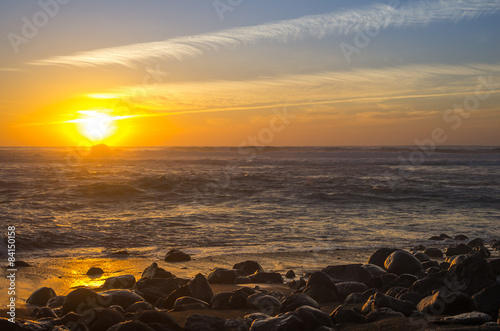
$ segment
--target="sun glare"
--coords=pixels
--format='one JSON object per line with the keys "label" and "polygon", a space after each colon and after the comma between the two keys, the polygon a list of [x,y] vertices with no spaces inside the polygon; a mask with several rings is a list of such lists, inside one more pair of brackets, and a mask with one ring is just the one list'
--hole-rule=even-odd
{"label": "sun glare", "polygon": [[79,116],[77,120],[75,120],[79,133],[92,142],[101,142],[113,135],[118,129],[116,118],[113,114],[113,111],[109,109],[100,109],[98,110],[86,110],[78,111]]}

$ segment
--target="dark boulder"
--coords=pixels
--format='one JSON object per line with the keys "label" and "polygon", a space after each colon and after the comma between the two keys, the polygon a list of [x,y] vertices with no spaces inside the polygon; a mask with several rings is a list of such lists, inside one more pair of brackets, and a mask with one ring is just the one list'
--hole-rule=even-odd
{"label": "dark boulder", "polygon": [[102,297],[109,303],[105,306],[107,307],[112,305],[116,305],[126,309],[135,302],[144,301],[144,298],[132,291],[128,290],[109,290],[101,293]]}
{"label": "dark boulder", "polygon": [[443,290],[437,292],[431,296],[427,296],[418,303],[417,308],[420,312],[431,315],[454,315],[473,311],[475,307],[473,300],[465,293]]}
{"label": "dark boulder", "polygon": [[454,240],[457,240],[461,241],[470,239],[468,237],[468,236],[461,234],[457,235],[454,238]]}
{"label": "dark boulder", "polygon": [[362,313],[357,309],[344,305],[340,305],[332,312],[330,316],[334,324],[347,323],[364,323],[364,317]]}
{"label": "dark boulder", "polygon": [[92,290],[84,288],[79,288],[69,293],[65,298],[61,311],[62,315],[66,315],[68,313],[72,311],[81,314],[85,311],[89,309],[102,307],[107,305],[111,302],[105,299],[101,296]]}
{"label": "dark boulder", "polygon": [[162,299],[168,296],[174,291],[180,287],[173,278],[142,278],[137,281],[134,287],[139,295],[141,295],[144,299],[154,305],[159,299]]}
{"label": "dark boulder", "polygon": [[280,313],[290,312],[302,306],[310,306],[314,308],[319,308],[319,304],[313,299],[307,295],[299,293],[295,293],[290,296],[284,300],[281,304],[280,309]]}
{"label": "dark boulder", "polygon": [[217,310],[222,310],[229,309],[229,301],[232,295],[232,292],[220,292],[212,296],[210,303],[212,309]]}
{"label": "dark boulder", "polygon": [[251,326],[250,331],[269,331],[273,330],[288,331],[301,331],[305,330],[305,326],[299,318],[294,312],[289,312],[287,313],[278,315],[278,316],[264,320],[255,320]]}
{"label": "dark boulder", "polygon": [[487,261],[485,259],[478,256],[468,256],[463,260],[455,264],[450,266],[448,279],[450,290],[463,292],[471,296],[485,288],[497,283],[496,277]]}
{"label": "dark boulder", "polygon": [[337,291],[327,287],[320,285],[312,285],[305,288],[302,293],[308,296],[313,299],[320,304],[325,304],[335,302],[344,301],[339,298]]}
{"label": "dark boulder", "polygon": [[333,327],[333,322],[329,315],[318,309],[308,306],[303,306],[296,309],[295,313],[302,322],[307,328],[311,330],[315,330],[320,327],[324,326],[329,327]]}
{"label": "dark boulder", "polygon": [[420,252],[416,253],[413,255],[421,262],[426,262],[431,260],[429,256],[427,254]]}
{"label": "dark boulder", "polygon": [[378,266],[382,268],[384,268],[384,263],[388,256],[400,249],[390,248],[380,248],[371,255],[367,262],[367,264],[377,265]]}
{"label": "dark boulder", "polygon": [[500,310],[500,283],[495,284],[486,288],[479,292],[473,295],[472,298],[478,310],[484,313],[490,314],[494,314]]}
{"label": "dark boulder", "polygon": [[249,276],[250,279],[252,283],[271,283],[280,284],[284,282],[283,278],[282,277],[279,273],[275,272],[258,272],[254,274]]}
{"label": "dark boulder", "polygon": [[358,282],[343,282],[335,284],[340,300],[344,301],[347,297],[349,294],[357,292],[361,293],[367,290],[369,288],[366,284]]}
{"label": "dark boulder", "polygon": [[[465,313],[458,315],[453,316],[445,317],[439,320],[439,324],[449,324],[470,325],[481,325],[486,323],[492,320],[491,316],[487,314],[479,312],[468,312],[470,313]],[[489,329],[484,329],[487,330]]]}
{"label": "dark boulder", "polygon": [[135,277],[132,275],[121,275],[123,276],[119,276],[107,278],[102,286],[103,289],[127,289],[132,288],[136,281]]}
{"label": "dark boulder", "polygon": [[431,237],[427,240],[438,241],[442,241],[446,239],[440,236],[433,236]]}
{"label": "dark boulder", "polygon": [[409,291],[410,292],[401,293],[396,296],[396,298],[400,300],[407,301],[411,302],[417,306],[420,301],[426,297],[422,294],[417,292]]}
{"label": "dark boulder", "polygon": [[385,319],[400,317],[401,318],[405,317],[405,315],[400,312],[397,312],[392,309],[385,307],[383,308],[378,308],[370,311],[365,317],[365,322],[367,323],[371,323]]}
{"label": "dark boulder", "polygon": [[208,282],[211,284],[233,284],[235,279],[238,275],[237,271],[233,269],[232,270],[228,269],[221,268],[217,268],[209,274],[208,278]]}
{"label": "dark boulder", "polygon": [[194,314],[186,318],[185,325],[185,331],[200,331],[225,330],[226,321],[224,318],[212,316],[207,316],[198,314]]}
{"label": "dark boulder", "polygon": [[138,311],[134,316],[133,320],[142,322],[148,324],[159,324],[163,326],[168,330],[175,331],[184,331],[173,318],[167,313],[162,311],[150,310]]}
{"label": "dark boulder", "polygon": [[173,278],[174,276],[173,274],[169,272],[162,268],[158,267],[157,263],[155,262],[148,267],[143,271],[141,278],[150,278],[148,279],[157,278]]}
{"label": "dark boulder", "polygon": [[493,259],[495,260],[490,260],[489,263],[492,270],[496,275],[500,275],[500,259]]}
{"label": "dark boulder", "polygon": [[450,246],[446,249],[445,254],[447,256],[452,256],[464,254],[468,254],[473,250],[472,247],[469,246],[464,244],[459,244],[455,246]]}
{"label": "dark boulder", "polygon": [[107,331],[155,331],[155,329],[142,322],[138,321],[125,321],[127,322],[123,322],[116,324],[108,329]]}
{"label": "dark boulder", "polygon": [[393,273],[398,275],[405,274],[417,274],[421,273],[422,269],[422,265],[420,261],[414,256],[410,253],[405,251],[396,251],[389,256],[386,260],[384,264],[385,269],[390,273]]}
{"label": "dark boulder", "polygon": [[429,274],[426,277],[414,282],[410,288],[411,291],[415,291],[424,295],[429,295],[432,291],[446,287],[446,280],[448,276],[448,271],[442,271],[437,273]]}
{"label": "dark boulder", "polygon": [[145,301],[139,301],[134,303],[125,309],[126,312],[135,313],[141,310],[154,310],[154,309],[153,305]]}
{"label": "dark boulder", "polygon": [[335,291],[337,290],[336,286],[332,279],[325,273],[321,271],[316,271],[318,272],[313,272],[310,276],[306,284],[307,287],[314,285],[320,285],[331,289]]}
{"label": "dark boulder", "polygon": [[354,292],[356,293],[352,293],[347,296],[344,301],[344,304],[355,304],[364,303],[366,302],[368,297],[363,294],[364,293],[360,293]]}
{"label": "dark boulder", "polygon": [[56,296],[55,292],[52,288],[48,287],[42,287],[33,292],[28,298],[26,302],[28,304],[40,306],[45,306],[49,300]]}
{"label": "dark boulder", "polygon": [[191,256],[188,254],[176,249],[173,249],[166,253],[165,260],[167,262],[182,262],[189,261],[191,260]]}
{"label": "dark boulder", "polygon": [[103,274],[104,274],[104,270],[98,267],[92,267],[87,271],[86,275],[91,276],[99,276]]}
{"label": "dark boulder", "polygon": [[415,276],[410,274],[401,274],[394,280],[390,286],[395,287],[400,287],[409,288],[419,279]]}
{"label": "dark boulder", "polygon": [[274,316],[279,313],[280,306],[281,304],[279,300],[274,296],[263,293],[255,293],[255,294],[248,296],[245,303],[245,307],[253,308],[260,312],[260,313],[264,313],[271,316]]}
{"label": "dark boulder", "polygon": [[400,294],[402,294],[408,292],[408,289],[404,287],[393,287],[388,290],[387,290],[385,294],[388,296],[395,298]]}
{"label": "dark boulder", "polygon": [[487,258],[491,257],[491,253],[486,247],[482,246],[476,246],[478,247],[474,247],[473,251],[470,252],[469,255],[476,255],[483,258]]}
{"label": "dark boulder", "polygon": [[296,275],[294,271],[292,270],[290,270],[286,272],[285,277],[286,278],[291,279],[295,278]]}
{"label": "dark boulder", "polygon": [[245,273],[246,276],[251,275],[257,272],[263,272],[264,270],[258,262],[254,261],[243,261],[245,262],[240,262],[235,264],[232,269],[241,270]]}
{"label": "dark boulder", "polygon": [[85,324],[89,330],[96,331],[105,331],[109,328],[114,325],[125,321],[125,317],[114,309],[100,308],[94,308],[86,311],[82,314],[78,321],[79,322]]}
{"label": "dark boulder", "polygon": [[173,310],[176,311],[197,310],[199,310],[210,309],[210,305],[206,302],[202,300],[193,297],[185,296],[180,298],[179,298],[175,301]]}
{"label": "dark boulder", "polygon": [[423,253],[432,258],[441,258],[443,257],[443,253],[440,249],[436,248],[427,248]]}
{"label": "dark boulder", "polygon": [[386,295],[382,293],[377,293],[370,297],[367,301],[363,307],[363,313],[367,315],[370,311],[382,308],[389,308],[395,311],[403,314],[407,317],[411,315],[414,310],[416,310],[416,307],[412,302],[400,300]]}
{"label": "dark boulder", "polygon": [[174,306],[176,300],[181,297],[186,296],[190,296],[192,295],[190,289],[188,285],[184,285],[174,291],[169,295],[166,298],[157,300],[154,304],[156,308],[165,309],[172,309]]}
{"label": "dark boulder", "polygon": [[65,296],[56,296],[52,298],[46,303],[47,308],[48,307],[53,308],[57,308],[62,307],[65,299]]}
{"label": "dark boulder", "polygon": [[375,265],[368,264],[364,265],[360,264],[349,264],[347,265],[341,265],[329,266],[323,269],[322,271],[332,278],[333,281],[338,282],[352,281],[364,283],[368,285],[371,282],[372,278],[377,277],[381,275],[387,273],[383,269]]}
{"label": "dark boulder", "polygon": [[473,248],[477,247],[484,246],[484,242],[481,238],[477,238],[468,242],[467,245]]}
{"label": "dark boulder", "polygon": [[212,290],[206,278],[200,273],[196,275],[192,281],[190,281],[188,285],[191,292],[192,296],[196,298],[206,302],[210,302],[211,298],[212,298],[213,294]]}

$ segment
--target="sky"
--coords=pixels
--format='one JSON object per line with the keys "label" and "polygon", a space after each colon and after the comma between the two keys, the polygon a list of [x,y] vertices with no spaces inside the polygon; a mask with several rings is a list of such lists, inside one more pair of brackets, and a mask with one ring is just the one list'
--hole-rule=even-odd
{"label": "sky", "polygon": [[107,0],[19,0],[0,3],[0,146],[71,146],[104,143],[114,146],[231,146],[254,145],[296,146],[459,145],[500,146],[500,0],[394,0],[390,1],[304,0]]}

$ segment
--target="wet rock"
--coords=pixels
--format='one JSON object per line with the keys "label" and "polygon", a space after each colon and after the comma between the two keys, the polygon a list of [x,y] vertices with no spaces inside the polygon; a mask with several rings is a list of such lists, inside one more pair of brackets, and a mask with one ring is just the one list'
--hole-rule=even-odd
{"label": "wet rock", "polygon": [[445,255],[448,256],[452,256],[464,254],[469,254],[472,250],[473,249],[469,246],[464,244],[459,244],[455,246],[453,246],[453,245],[447,248],[445,252]]}
{"label": "wet rock", "polygon": [[249,329],[252,323],[257,320],[265,320],[271,317],[269,315],[261,313],[253,313],[251,314],[245,315],[244,318],[243,318],[246,324],[247,328],[244,329]]}
{"label": "wet rock", "polygon": [[135,277],[132,275],[124,275],[120,276],[112,277],[106,279],[102,287],[104,289],[127,289],[132,288],[136,281]]}
{"label": "wet rock", "polygon": [[127,257],[131,254],[126,250],[123,250],[119,251],[111,252],[111,256],[118,257]]}
{"label": "wet rock", "polygon": [[453,239],[453,238],[446,234],[441,234],[439,235],[441,238],[448,239]]}
{"label": "wet rock", "polygon": [[302,306],[310,306],[314,308],[319,308],[319,304],[313,299],[307,295],[300,293],[295,293],[297,294],[293,294],[284,300],[281,304],[280,309],[280,313],[290,312]]}
{"label": "wet rock", "polygon": [[208,278],[208,282],[211,284],[233,284],[235,279],[238,275],[237,271],[233,269],[232,270],[228,269],[221,268],[217,268],[209,274]]}
{"label": "wet rock", "polygon": [[273,330],[288,331],[297,331],[306,330],[302,322],[295,313],[291,312],[286,313],[278,315],[278,316],[264,320],[255,320],[251,326],[250,331],[269,331]]}
{"label": "wet rock", "polygon": [[311,330],[315,330],[320,327],[324,326],[329,327],[333,327],[333,322],[329,315],[325,313],[318,309],[307,306],[303,306],[296,309],[295,313],[302,322],[307,328]]}
{"label": "wet rock", "polygon": [[469,312],[471,313],[466,313],[458,315],[453,316],[445,317],[439,320],[440,323],[451,324],[475,325],[481,325],[488,322],[492,320],[492,317],[487,314],[479,312]]}
{"label": "wet rock", "polygon": [[225,328],[226,321],[224,318],[211,316],[206,316],[198,314],[194,314],[186,318],[185,325],[185,331],[201,331],[224,330]]}
{"label": "wet rock", "polygon": [[84,288],[79,288],[71,292],[66,296],[62,306],[61,313],[64,315],[72,311],[80,314],[89,309],[101,307],[109,303],[108,301],[103,299],[102,297],[92,290]]}
{"label": "wet rock", "polygon": [[314,285],[318,285],[326,287],[331,289],[335,291],[337,291],[336,285],[330,277],[330,276],[325,273],[321,271],[316,271],[318,272],[313,272],[310,276],[306,284],[307,288]]}
{"label": "wet rock", "polygon": [[479,292],[473,295],[472,298],[478,310],[485,313],[492,314],[497,313],[500,309],[500,284],[498,283],[486,288]]}
{"label": "wet rock", "polygon": [[139,295],[141,295],[144,299],[154,305],[159,299],[162,299],[168,296],[174,291],[180,287],[173,278],[142,278],[137,281],[134,287]]}
{"label": "wet rock", "polygon": [[169,272],[162,268],[160,268],[156,262],[154,262],[148,267],[143,271],[141,278],[147,278],[151,279],[156,278],[173,278],[174,276],[173,274]]}
{"label": "wet rock", "polygon": [[86,275],[91,276],[98,276],[104,274],[104,270],[98,267],[92,267],[87,271]]}
{"label": "wet rock", "polygon": [[210,309],[210,305],[206,302],[202,300],[193,297],[185,296],[180,298],[179,298],[175,301],[173,310],[176,311],[197,310],[199,310]]}
{"label": "wet rock", "polygon": [[188,254],[181,251],[177,249],[173,249],[166,253],[165,260],[167,262],[182,262],[189,261],[191,260],[191,256]]}
{"label": "wet rock", "polygon": [[385,290],[391,287],[394,282],[398,277],[398,275],[391,273],[387,273],[387,274],[380,276],[381,286],[381,288]]}
{"label": "wet rock", "polygon": [[431,296],[427,296],[418,303],[417,308],[420,312],[431,315],[454,315],[473,311],[475,307],[473,300],[465,293],[443,290],[437,292]]}
{"label": "wet rock", "polygon": [[423,251],[427,248],[421,244],[420,244],[416,246],[415,246],[412,248],[410,249],[413,251]]}
{"label": "wet rock", "polygon": [[400,300],[412,302],[413,304],[417,306],[420,301],[426,297],[422,294],[417,292],[409,291],[411,292],[401,293],[396,296],[396,298]]}
{"label": "wet rock", "polygon": [[59,319],[58,324],[65,325],[71,325],[76,324],[81,316],[82,315],[73,312],[69,312],[71,313],[66,314],[62,317]]}
{"label": "wet rock", "polygon": [[275,272],[257,272],[249,277],[252,283],[273,283],[280,284],[284,282],[283,278],[282,277],[279,273]]}
{"label": "wet rock", "polygon": [[294,271],[292,270],[290,270],[286,272],[285,276],[286,278],[291,279],[295,278],[295,276],[296,276]]}
{"label": "wet rock", "polygon": [[395,279],[391,285],[391,286],[396,287],[400,287],[409,288],[419,279],[415,276],[410,274],[402,274]]}
{"label": "wet rock", "polygon": [[172,309],[174,306],[176,300],[181,297],[186,296],[191,296],[191,292],[188,285],[184,285],[179,288],[171,293],[168,297],[159,300],[154,304],[156,308],[165,309]]}
{"label": "wet rock", "polygon": [[41,307],[40,309],[36,308],[32,313],[32,315],[36,317],[37,319],[46,318],[58,318],[54,311],[51,308],[47,307]]}
{"label": "wet rock", "polygon": [[138,321],[125,321],[127,322],[123,322],[116,324],[108,329],[107,331],[155,331],[155,329],[142,322]]}
{"label": "wet rock", "polygon": [[54,309],[55,308],[63,307],[61,306],[63,305],[65,298],[65,296],[56,296],[52,298],[46,303],[46,306]]}
{"label": "wet rock", "polygon": [[361,293],[367,290],[369,288],[366,284],[358,282],[343,282],[335,284],[340,300],[344,300],[352,293],[358,292]]}
{"label": "wet rock", "polygon": [[364,283],[368,285],[373,277],[377,277],[381,275],[387,273],[383,269],[375,265],[368,264],[364,265],[360,264],[350,264],[346,265],[341,265],[329,266],[321,270],[333,279],[332,280],[337,282],[352,281]]}
{"label": "wet rock", "polygon": [[436,261],[426,261],[428,262],[423,262],[422,265],[423,269],[426,270],[431,268],[435,268],[440,269],[440,264]]}
{"label": "wet rock", "polygon": [[243,261],[245,262],[240,262],[234,265],[232,269],[241,270],[245,273],[246,276],[251,275],[257,272],[263,272],[264,270],[258,262],[254,261]]}
{"label": "wet rock", "polygon": [[388,256],[400,249],[390,248],[380,248],[371,255],[367,262],[367,264],[371,264],[379,266],[379,267],[384,268],[384,263]]}
{"label": "wet rock", "polygon": [[382,293],[377,293],[370,297],[363,307],[362,312],[366,314],[373,310],[381,308],[389,308],[395,311],[403,314],[406,316],[410,316],[415,309],[416,311],[416,307],[412,302],[400,300],[386,295]]}
{"label": "wet rock", "polygon": [[162,311],[147,310],[137,312],[133,318],[133,320],[142,322],[148,324],[159,324],[168,330],[177,331],[184,331],[173,318],[167,313]]}
{"label": "wet rock", "polygon": [[245,277],[239,276],[234,279],[234,284],[250,284],[252,282],[250,278],[249,277]]}
{"label": "wet rock", "polygon": [[306,285],[306,281],[302,278],[298,279],[300,280],[292,280],[288,285],[290,288],[298,290]]}
{"label": "wet rock", "polygon": [[231,292],[231,297],[229,298],[228,307],[230,309],[240,309],[244,307],[247,299],[251,294],[247,292],[246,288],[242,288]]}
{"label": "wet rock", "polygon": [[134,313],[141,310],[154,310],[154,309],[153,305],[145,301],[140,301],[134,303],[128,307],[127,307],[125,311]]}
{"label": "wet rock", "polygon": [[392,287],[385,293],[386,295],[394,298],[400,294],[406,293],[408,290],[407,288],[401,287]]}
{"label": "wet rock", "polygon": [[26,302],[28,304],[40,306],[45,306],[49,300],[56,296],[55,292],[52,288],[48,287],[41,287],[32,293],[29,297]]}
{"label": "wet rock", "polygon": [[478,256],[470,256],[455,264],[450,266],[448,279],[449,283],[449,287],[457,291],[463,292],[471,296],[476,293],[489,286],[496,284],[497,282],[496,278],[490,266],[486,260]]}
{"label": "wet rock", "polygon": [[188,285],[191,292],[192,296],[196,298],[206,302],[210,302],[211,298],[212,298],[213,294],[212,290],[206,278],[200,273],[194,277],[194,278]]}
{"label": "wet rock", "polygon": [[320,285],[312,285],[305,288],[302,293],[310,297],[320,304],[325,304],[335,302],[344,301],[339,298],[337,291],[327,287]]}
{"label": "wet rock", "polygon": [[212,296],[210,303],[212,309],[216,310],[220,310],[229,309],[229,301],[232,295],[232,292],[220,292]]}
{"label": "wet rock", "polygon": [[496,275],[500,275],[500,259],[493,259],[495,260],[490,260],[489,263],[492,270]]}
{"label": "wet rock", "polygon": [[344,304],[352,304],[365,303],[367,299],[367,297],[362,293],[356,293],[356,292],[348,295],[344,301]]}
{"label": "wet rock", "polygon": [[419,252],[413,255],[421,262],[425,262],[430,261],[430,257],[426,254],[421,252]]}
{"label": "wet rock", "polygon": [[456,240],[462,241],[464,240],[468,240],[468,236],[461,234],[457,235],[453,238]]}
{"label": "wet rock", "polygon": [[100,293],[104,299],[107,303],[106,306],[116,305],[126,309],[135,302],[144,301],[144,298],[132,291],[128,290],[111,290]]}
{"label": "wet rock", "polygon": [[384,264],[385,269],[390,273],[393,273],[398,275],[405,274],[419,274],[423,270],[421,262],[414,256],[412,254],[405,251],[396,251],[389,256],[386,260]]}
{"label": "wet rock", "polygon": [[14,323],[10,322],[7,318],[1,317],[0,318],[0,328],[1,330],[12,331],[24,331],[22,326],[21,325],[18,321],[14,321]]}
{"label": "wet rock", "polygon": [[387,308],[380,308],[370,311],[365,317],[365,322],[368,323],[372,323],[380,320],[397,317],[406,317],[402,313],[394,311],[393,309]]}
{"label": "wet rock", "polygon": [[500,248],[500,240],[498,240],[494,242],[491,246],[491,248],[495,250],[499,250]]}
{"label": "wet rock", "polygon": [[484,242],[481,238],[477,238],[475,239],[474,239],[468,242],[467,245],[473,248],[476,247],[484,246]]}
{"label": "wet rock", "polygon": [[436,248],[427,248],[423,253],[432,258],[441,258],[443,257],[443,253],[440,249]]}
{"label": "wet rock", "polygon": [[105,331],[109,328],[114,325],[125,321],[124,316],[116,311],[117,310],[102,308],[94,308],[84,312],[80,318],[78,322],[85,324],[90,330],[95,331]]}
{"label": "wet rock", "polygon": [[448,271],[443,271],[433,274],[428,274],[426,277],[415,282],[410,288],[411,291],[415,291],[427,296],[433,291],[442,288],[446,286],[445,282],[448,276]]}
{"label": "wet rock", "polygon": [[433,236],[431,237],[427,240],[438,241],[442,241],[446,239],[440,236]]}
{"label": "wet rock", "polygon": [[260,313],[264,313],[271,316],[274,316],[279,313],[280,307],[280,301],[273,296],[263,293],[255,293],[255,294],[248,296],[245,303],[246,307],[257,309]]}
{"label": "wet rock", "polygon": [[465,254],[463,254],[459,255],[450,257],[447,257],[445,263],[448,263],[448,266],[444,265],[440,268],[445,269],[449,269],[452,265],[456,265],[459,262],[464,260],[469,256]]}
{"label": "wet rock", "polygon": [[334,324],[347,323],[364,323],[364,317],[359,310],[345,305],[340,305],[332,312],[330,316]]}
{"label": "wet rock", "polygon": [[468,254],[472,255],[476,255],[479,256],[483,258],[489,258],[491,255],[490,251],[485,247],[483,246],[476,246],[478,247],[474,247],[473,251],[472,251]]}

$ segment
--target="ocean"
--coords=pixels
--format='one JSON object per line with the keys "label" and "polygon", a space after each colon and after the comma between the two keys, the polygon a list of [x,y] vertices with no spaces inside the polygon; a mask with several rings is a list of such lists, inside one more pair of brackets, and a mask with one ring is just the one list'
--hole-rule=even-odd
{"label": "ocean", "polygon": [[125,249],[137,256],[153,257],[175,248],[200,256],[247,252],[248,253],[369,248],[385,246],[402,247],[428,242],[429,237],[443,233],[453,236],[460,233],[489,240],[500,237],[500,147],[445,147],[423,150],[411,147],[265,147],[250,148],[220,147],[116,148],[107,157],[93,157],[71,148],[0,148],[0,221],[5,238],[8,224],[16,227],[16,253],[18,258],[55,257],[94,257]]}

